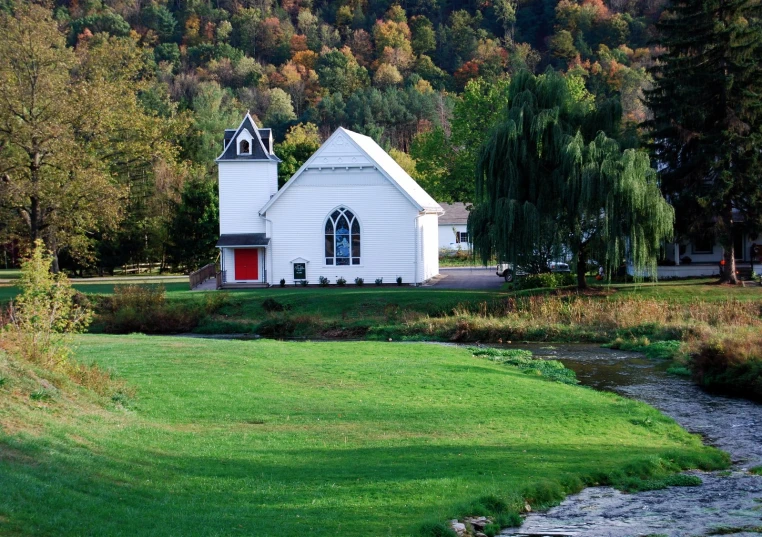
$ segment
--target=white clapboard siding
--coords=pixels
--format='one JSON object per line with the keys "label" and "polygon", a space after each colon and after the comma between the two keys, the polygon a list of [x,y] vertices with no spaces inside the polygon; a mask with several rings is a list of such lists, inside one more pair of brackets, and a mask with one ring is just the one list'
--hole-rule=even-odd
{"label": "white clapboard siding", "polygon": [[[456,232],[461,233],[467,233],[467,225],[463,224],[443,224],[439,226],[439,248],[449,249],[454,247],[451,245],[457,243],[457,239]],[[467,242],[461,245],[462,248],[470,248]]]}
{"label": "white clapboard siding", "polygon": [[[317,284],[320,276],[328,278],[333,285],[339,277],[345,278],[348,284],[353,284],[356,277],[362,277],[367,285],[373,285],[377,278],[383,278],[384,283],[394,283],[399,275],[405,283],[421,283],[426,275],[438,273],[436,253],[437,239],[437,215],[424,215],[417,219],[419,211],[402,193],[377,170],[370,168],[308,169],[294,179],[295,183],[290,186],[268,210],[266,216],[272,223],[268,231],[272,239],[269,252],[271,272],[270,283],[277,283],[281,278],[293,283],[293,260],[299,258],[307,260],[307,278],[311,284]],[[351,210],[361,222],[361,265],[333,266],[325,264],[325,244],[324,229],[326,218],[337,208],[342,206]],[[424,239],[433,245],[434,257],[425,268],[424,254],[418,243],[419,229],[423,229]]]}
{"label": "white clapboard siding", "polygon": [[[245,159],[230,161],[219,159],[220,215],[220,234],[266,233],[270,241],[260,268],[260,276],[266,269],[267,283],[277,285],[281,279],[293,284],[293,261],[306,262],[307,280],[316,285],[322,275],[333,284],[342,276],[351,286],[359,276],[370,286],[380,277],[386,283],[394,283],[399,276],[405,284],[419,284],[438,274],[438,216],[443,210],[419,185],[370,138],[339,128],[279,192],[277,188],[277,162]],[[361,265],[334,266],[325,264],[325,221],[337,207],[345,207],[355,214],[361,225]],[[229,282],[236,281],[233,250],[223,249],[223,262]]]}
{"label": "white clapboard siding", "polygon": [[220,234],[262,233],[266,232],[264,219],[259,215],[259,211],[277,191],[277,163],[272,161],[223,161],[218,163],[219,171]]}
{"label": "white clapboard siding", "polygon": [[419,225],[422,229],[423,244],[421,245],[423,262],[420,268],[419,281],[425,281],[435,276],[439,273],[438,238],[438,215],[434,214],[425,214],[419,218]]}

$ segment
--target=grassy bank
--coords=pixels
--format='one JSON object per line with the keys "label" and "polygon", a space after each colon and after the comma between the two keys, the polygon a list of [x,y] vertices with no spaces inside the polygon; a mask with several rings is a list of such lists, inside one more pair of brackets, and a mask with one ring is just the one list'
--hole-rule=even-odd
{"label": "grassy bank", "polygon": [[568,341],[607,342],[619,338],[649,337],[654,340],[678,339],[729,326],[759,326],[761,321],[759,301],[762,297],[762,288],[733,288],[693,283],[604,289],[591,295],[568,293],[555,294],[546,290],[503,292],[392,288],[301,289],[295,288],[231,292],[213,315],[206,316],[195,330],[204,333],[257,333],[271,337],[348,337],[374,339],[418,339],[448,341]]}
{"label": "grassy bank", "polygon": [[[90,331],[120,333],[144,332],[159,333],[197,332],[210,334],[233,333],[253,333],[272,338],[309,338],[391,340],[428,340],[470,342],[551,341],[608,343],[618,340],[627,342],[676,340],[683,343],[682,354],[700,359],[679,364],[707,388],[760,399],[762,391],[762,346],[755,343],[754,334],[762,330],[762,287],[721,286],[708,279],[598,287],[594,292],[580,296],[569,290],[489,291],[399,287],[295,287],[199,293],[188,291],[184,284],[168,284],[162,306],[150,297],[147,308],[134,300],[126,307],[109,298],[116,287],[112,284],[74,285],[93,299],[100,314]],[[10,297],[14,288],[6,287],[0,293]]]}
{"label": "grassy bank", "polygon": [[416,535],[424,521],[438,521],[500,505],[516,511],[526,497],[533,508],[559,500],[563,494],[595,482],[611,482],[629,488],[685,466],[720,467],[727,460],[648,406],[610,394],[548,381],[459,348],[377,342],[307,343],[215,341],[139,336],[87,336],[80,337],[79,358],[109,368],[136,390],[136,396],[111,402],[107,410],[81,401],[77,395],[52,392],[48,398],[32,398],[13,382],[0,386],[0,533],[74,535],[182,535],[335,536]]}

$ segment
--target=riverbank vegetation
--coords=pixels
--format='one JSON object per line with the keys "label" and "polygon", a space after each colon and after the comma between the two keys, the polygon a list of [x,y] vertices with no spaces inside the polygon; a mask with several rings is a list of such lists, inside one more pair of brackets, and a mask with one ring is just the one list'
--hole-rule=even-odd
{"label": "riverbank vegetation", "polygon": [[[100,535],[170,535],[255,534],[263,536],[308,534],[317,536],[420,535],[422,527],[433,529],[454,516],[503,513],[502,522],[514,521],[527,502],[533,510],[560,501],[565,494],[594,483],[610,483],[629,490],[653,486],[683,467],[720,468],[727,464],[726,457],[648,406],[618,396],[551,381],[455,347],[379,342],[343,342],[211,341],[171,337],[79,335],[77,360],[107,369],[134,388],[136,395],[97,406],[81,403],[79,397],[58,392],[36,399],[13,381],[0,386],[0,489],[0,514],[4,528],[21,534],[79,535],[97,527]],[[18,404],[6,405],[8,393],[18,394]]]}
{"label": "riverbank vegetation", "polygon": [[[296,287],[204,293],[189,292],[182,283],[155,287],[105,284],[76,285],[89,297],[97,312],[91,331],[115,333],[177,333],[191,331],[206,334],[248,334],[274,338],[405,340],[425,340],[492,343],[530,341],[587,342],[609,344],[675,361],[674,370],[691,375],[706,388],[759,399],[761,348],[755,335],[762,327],[762,288],[714,285],[711,279],[638,284],[621,284],[598,287],[584,294],[570,289],[533,289],[514,291],[458,290],[431,288],[382,287],[306,288]],[[2,289],[10,297],[16,289],[7,287]]]}
{"label": "riverbank vegetation", "polygon": [[162,312],[176,312],[160,322],[136,306],[103,316],[97,329],[115,333],[145,332],[166,333],[185,331],[190,323],[194,332],[209,334],[252,334],[274,338],[308,338],[394,340],[421,340],[496,343],[528,341],[590,342],[608,344],[675,361],[674,372],[687,373],[706,389],[760,400],[762,396],[762,349],[757,335],[762,328],[762,288],[717,286],[705,280],[600,287],[591,293],[578,293],[569,289],[536,289],[496,293],[474,290],[382,288],[311,289],[274,289],[216,294],[170,293]]}

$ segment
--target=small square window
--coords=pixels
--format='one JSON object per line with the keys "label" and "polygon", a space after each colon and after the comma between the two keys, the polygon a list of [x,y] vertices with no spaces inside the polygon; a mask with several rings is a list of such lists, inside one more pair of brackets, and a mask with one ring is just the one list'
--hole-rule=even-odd
{"label": "small square window", "polygon": [[709,254],[713,253],[713,240],[710,238],[702,238],[694,240],[692,244],[692,254]]}

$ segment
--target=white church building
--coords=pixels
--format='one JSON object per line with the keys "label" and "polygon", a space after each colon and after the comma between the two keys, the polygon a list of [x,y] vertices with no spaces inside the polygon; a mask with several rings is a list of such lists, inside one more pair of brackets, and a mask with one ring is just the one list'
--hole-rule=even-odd
{"label": "white church building", "polygon": [[360,277],[369,285],[380,279],[385,283],[421,284],[438,274],[438,217],[444,210],[388,154],[369,137],[340,128],[319,148],[282,188],[278,190],[277,168],[280,161],[274,153],[271,129],[259,129],[248,113],[238,128],[225,131],[224,150],[217,160],[219,175],[220,237],[217,246],[221,252],[221,282],[223,287],[277,285],[283,280],[290,285],[304,281],[317,285],[321,276],[334,285],[342,277],[350,286]]}

